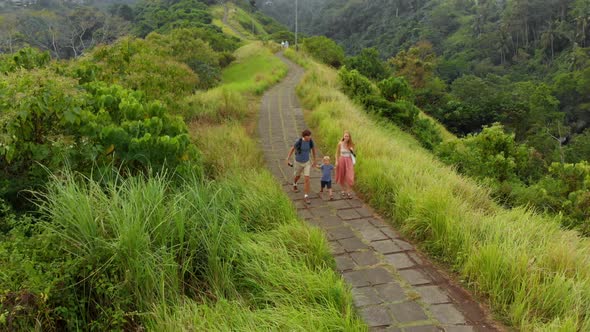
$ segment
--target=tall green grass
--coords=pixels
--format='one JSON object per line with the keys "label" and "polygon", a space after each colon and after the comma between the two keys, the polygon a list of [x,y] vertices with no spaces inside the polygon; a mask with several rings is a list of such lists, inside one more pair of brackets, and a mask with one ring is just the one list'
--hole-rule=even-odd
{"label": "tall green grass", "polygon": [[372,119],[337,90],[336,74],[326,67],[311,63],[298,91],[306,108],[314,110],[307,113],[307,122],[328,149],[334,148],[343,130],[350,130],[357,147],[356,190],[360,192],[408,236],[414,239],[431,255],[457,271],[468,286],[483,298],[487,299],[497,316],[514,327],[529,331],[581,331],[590,328],[590,243],[576,233],[562,230],[557,221],[536,214],[523,208],[508,210],[501,208],[490,198],[488,189],[460,176],[418,145],[415,140],[395,127]]}
{"label": "tall green grass", "polygon": [[[334,263],[321,231],[307,226],[298,221],[289,199],[268,172],[259,170],[253,173],[236,171],[222,180],[210,182],[194,177],[188,178],[180,185],[175,185],[165,176],[124,178],[115,185],[108,185],[69,174],[52,182],[41,206],[41,212],[47,220],[50,231],[62,240],[62,249],[72,254],[85,272],[75,288],[79,296],[88,300],[97,311],[107,315],[113,312],[111,306],[117,307],[126,315],[136,312],[143,325],[154,331],[175,329],[196,322],[199,329],[216,330],[235,329],[244,331],[256,325],[301,330],[313,327],[325,330],[363,330],[362,322],[354,317],[350,295],[345,284],[332,269]],[[102,320],[102,328],[120,328],[117,324],[108,325],[108,317],[98,314],[91,320]],[[275,322],[259,323],[269,318],[278,318]],[[231,319],[220,319],[225,315]]]}
{"label": "tall green grass", "polygon": [[204,91],[200,91],[184,99],[185,108],[183,116],[186,122],[191,122],[220,123],[226,121],[241,121],[246,118],[248,109],[248,100],[239,93],[229,89],[224,86]]}

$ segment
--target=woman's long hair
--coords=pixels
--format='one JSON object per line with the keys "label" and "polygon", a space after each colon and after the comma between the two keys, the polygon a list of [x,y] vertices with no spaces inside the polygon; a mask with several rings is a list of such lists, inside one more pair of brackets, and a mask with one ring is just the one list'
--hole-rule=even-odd
{"label": "woman's long hair", "polygon": [[354,148],[354,144],[352,138],[352,137],[349,131],[344,131],[342,140],[344,143],[344,135],[348,134],[349,136],[349,141],[347,143],[347,148]]}

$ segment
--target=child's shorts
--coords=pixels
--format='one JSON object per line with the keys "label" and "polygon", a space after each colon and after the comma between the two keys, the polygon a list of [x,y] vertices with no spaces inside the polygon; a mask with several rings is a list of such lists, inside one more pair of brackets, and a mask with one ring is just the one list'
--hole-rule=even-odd
{"label": "child's shorts", "polygon": [[326,186],[329,189],[333,188],[332,187],[332,181],[321,181],[321,189],[325,188]]}

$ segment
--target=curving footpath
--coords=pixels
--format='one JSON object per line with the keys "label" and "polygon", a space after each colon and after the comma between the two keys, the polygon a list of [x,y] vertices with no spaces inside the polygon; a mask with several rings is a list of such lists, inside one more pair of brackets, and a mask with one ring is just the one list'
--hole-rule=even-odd
{"label": "curving footpath", "polygon": [[[437,269],[395,230],[360,199],[339,199],[339,187],[335,186],[335,200],[329,201],[327,195],[319,196],[320,172],[312,169],[311,182],[311,205],[303,203],[303,194],[292,192],[292,169],[283,162],[289,149],[305,127],[303,114],[294,89],[304,73],[303,69],[279,54],[280,59],[289,66],[289,72],[285,79],[264,94],[261,105],[259,121],[259,133],[267,167],[282,184],[284,190],[293,201],[301,218],[323,229],[330,243],[338,270],[351,287],[355,306],[372,331],[395,331],[416,332],[439,331],[501,331],[498,325],[487,317],[484,310],[465,290],[451,282],[448,277]],[[318,159],[323,155],[318,152]]]}

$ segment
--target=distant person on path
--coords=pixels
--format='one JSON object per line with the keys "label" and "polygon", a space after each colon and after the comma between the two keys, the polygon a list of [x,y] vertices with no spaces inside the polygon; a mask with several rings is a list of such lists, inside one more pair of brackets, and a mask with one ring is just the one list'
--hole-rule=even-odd
{"label": "distant person on path", "polygon": [[281,41],[281,48],[285,48],[285,41]]}
{"label": "distant person on path", "polygon": [[350,134],[348,131],[344,131],[343,137],[337,146],[336,153],[336,172],[335,178],[336,182],[340,184],[342,188],[341,196],[344,198],[352,199],[352,187],[354,184],[354,179],[355,177],[352,156],[354,153],[354,144]]}
{"label": "distant person on path", "polygon": [[[315,164],[316,158],[316,152],[313,141],[311,138],[311,131],[307,129],[304,129],[301,135],[302,137],[297,140],[291,148],[286,159],[287,164],[294,167],[293,191],[298,193],[298,180],[300,179],[302,171],[304,176],[304,200],[306,204],[310,204],[311,202],[309,198],[310,186],[310,175],[312,164]],[[295,160],[294,164],[290,164],[290,159],[295,151]],[[310,151],[314,159],[310,161]]]}
{"label": "distant person on path", "polygon": [[289,42],[287,41],[285,41],[285,48],[289,48]]}
{"label": "distant person on path", "polygon": [[317,166],[321,171],[322,172],[321,183],[321,187],[320,192],[323,192],[326,187],[329,193],[329,199],[333,201],[332,180],[332,171],[334,170],[334,166],[330,163],[330,157],[328,156],[324,156],[323,158],[323,162],[322,164]]}

